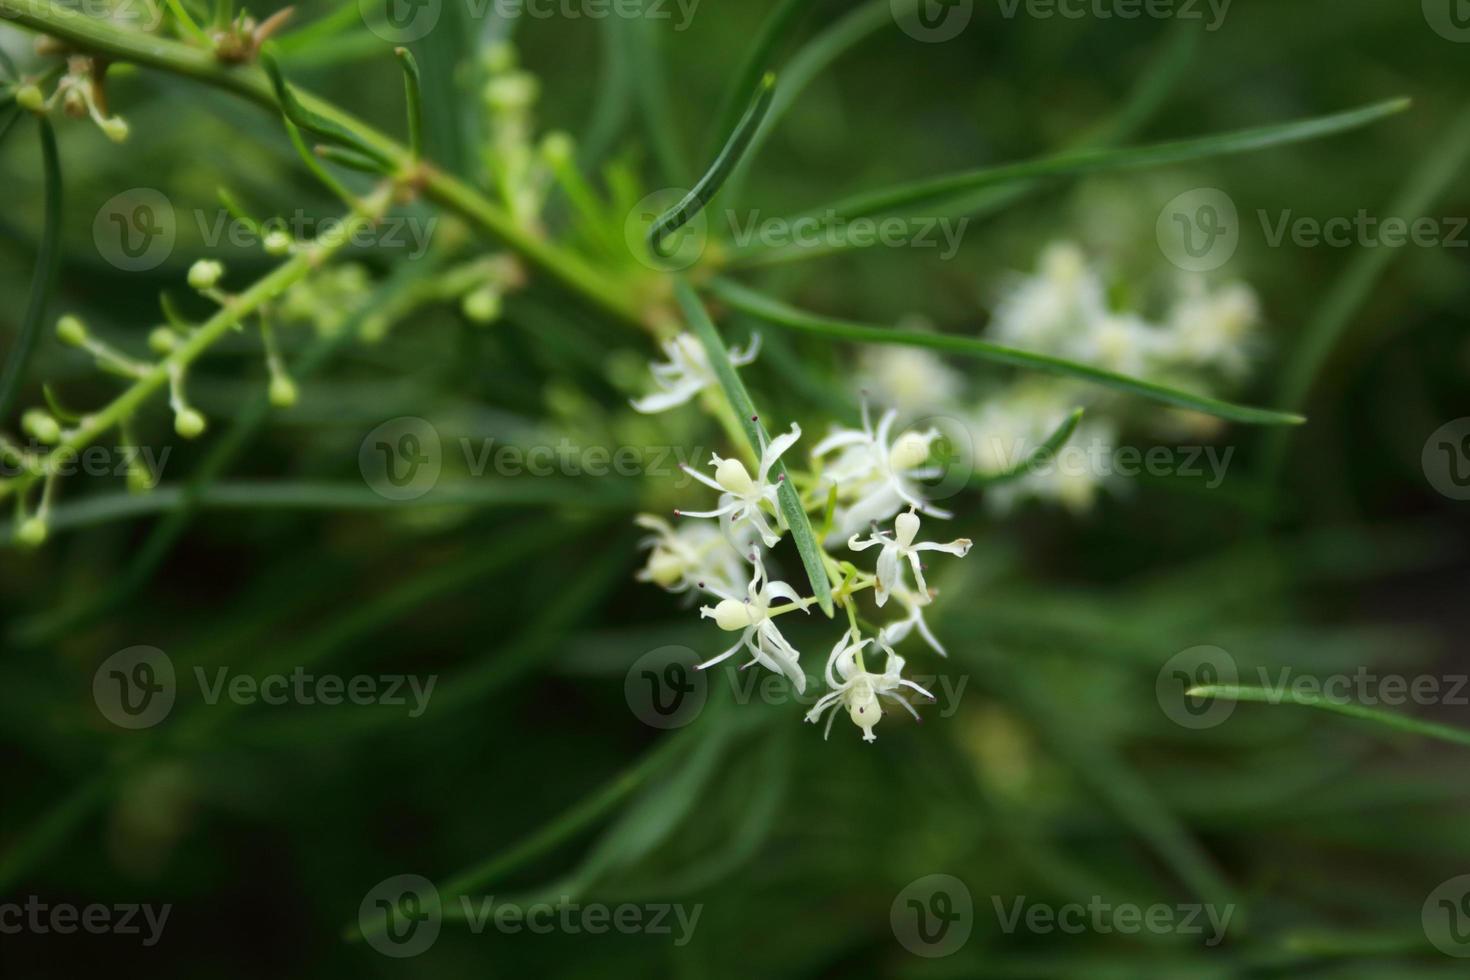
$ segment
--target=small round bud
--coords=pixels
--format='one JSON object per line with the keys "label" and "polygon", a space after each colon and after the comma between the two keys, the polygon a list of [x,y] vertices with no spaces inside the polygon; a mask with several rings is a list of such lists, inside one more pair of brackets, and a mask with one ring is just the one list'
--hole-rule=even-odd
{"label": "small round bud", "polygon": [[191,408],[185,408],[176,413],[175,420],[175,430],[179,436],[188,439],[196,438],[204,432],[206,427],[206,421],[200,413]]}
{"label": "small round bud", "polygon": [[930,455],[929,439],[917,432],[909,432],[902,435],[894,444],[890,453],[890,463],[893,469],[900,472],[916,468],[924,463]]}
{"label": "small round bud", "polygon": [[907,548],[912,544],[919,528],[920,520],[916,514],[911,511],[899,514],[895,520],[895,535],[898,545],[902,548]]}
{"label": "small round bud", "polygon": [[25,84],[16,89],[14,97],[17,105],[26,110],[33,112],[40,112],[44,110],[45,99],[41,89],[33,84]]}
{"label": "small round bud", "polygon": [[15,535],[17,542],[26,547],[38,547],[44,543],[47,537],[48,529],[45,520],[39,516],[32,516],[26,520],[17,528]]}
{"label": "small round bud", "polygon": [[494,287],[486,285],[465,295],[460,303],[465,316],[473,322],[484,325],[491,323],[499,318],[502,308],[501,295]]}
{"label": "small round bud", "polygon": [[483,95],[486,103],[490,109],[503,112],[509,112],[528,108],[534,103],[539,93],[539,84],[535,77],[523,72],[516,72],[493,78],[485,85]]}
{"label": "small round bud", "polygon": [[59,423],[49,413],[39,409],[30,409],[23,414],[21,424],[22,429],[43,444],[52,445],[60,441],[61,433]]}
{"label": "small round bud", "polygon": [[202,259],[193,263],[189,270],[187,279],[190,287],[201,291],[211,289],[217,284],[223,274],[223,266],[218,261]]}
{"label": "small round bud", "polygon": [[735,631],[744,629],[750,626],[752,621],[750,611],[746,604],[734,599],[724,599],[715,608],[713,617],[720,629],[728,631]]}
{"label": "small round bud", "polygon": [[502,73],[514,69],[517,63],[517,54],[513,45],[505,41],[498,41],[486,48],[484,54],[484,64],[487,71],[493,74]]}
{"label": "small round bud", "polygon": [[737,459],[729,458],[721,461],[716,468],[715,479],[718,484],[728,492],[738,495],[743,495],[750,492],[754,485],[752,479],[743,464]]}
{"label": "small round bud", "polygon": [[87,343],[88,337],[86,328],[80,319],[73,315],[68,314],[61,317],[57,322],[56,331],[57,337],[65,344],[75,347],[82,347]]}
{"label": "small round bud", "polygon": [[119,117],[112,117],[99,120],[98,124],[106,136],[114,142],[120,143],[125,141],[128,137],[130,129],[126,121]]}
{"label": "small round bud", "polygon": [[554,168],[568,165],[573,161],[575,154],[575,144],[571,136],[563,131],[555,131],[545,136],[541,145],[542,158]]}
{"label": "small round bud", "polygon": [[269,399],[272,405],[278,408],[288,408],[294,406],[298,399],[298,390],[296,385],[290,377],[284,374],[275,374],[271,379],[269,387]]}
{"label": "small round bud", "polygon": [[149,334],[147,343],[151,351],[161,355],[165,355],[171,352],[176,348],[179,338],[177,334],[168,326],[160,326],[153,329]]}
{"label": "small round bud", "polygon": [[292,237],[283,230],[275,229],[266,233],[263,240],[263,247],[267,254],[274,256],[286,255],[290,250],[292,243]]}
{"label": "small round bud", "polygon": [[648,579],[663,588],[671,588],[681,581],[686,571],[686,563],[675,554],[665,549],[655,549],[650,555],[645,571]]}

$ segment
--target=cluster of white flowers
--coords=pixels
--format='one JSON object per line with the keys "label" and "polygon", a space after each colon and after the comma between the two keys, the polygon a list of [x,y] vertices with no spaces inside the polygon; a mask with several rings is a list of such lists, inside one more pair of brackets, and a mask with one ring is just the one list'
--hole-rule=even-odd
{"label": "cluster of white flowers", "polygon": [[[1235,281],[1212,287],[1202,275],[1182,275],[1172,283],[1162,317],[1156,322],[1135,312],[1114,308],[1109,281],[1077,245],[1062,242],[1045,249],[1034,274],[1014,277],[1001,291],[985,338],[1006,346],[1071,360],[1127,376],[1169,384],[1204,393],[1242,379],[1250,366],[1255,329],[1262,318],[1256,295],[1249,286]],[[1088,412],[1059,459],[987,490],[986,504],[1003,513],[1025,498],[1043,500],[1079,513],[1091,510],[1101,491],[1118,483],[1114,468],[1094,464],[1112,455],[1120,442],[1125,406],[1099,389],[1064,379],[1030,377],[985,390],[980,400],[967,399],[956,371],[930,350],[906,349],[863,358],[861,384],[903,410],[906,416],[943,415],[968,434],[976,471],[982,475],[1008,474],[1040,448],[1079,406]],[[1180,421],[1180,412],[1154,417]]]}
{"label": "cluster of white flowers", "polygon": [[[812,449],[810,470],[777,467],[803,434],[798,424],[764,444],[753,474],[741,459],[710,456],[711,475],[686,467],[688,474],[718,495],[711,510],[677,511],[678,524],[647,514],[636,522],[652,532],[642,543],[650,554],[638,578],[669,590],[706,595],[714,602],[698,611],[722,630],[740,635],[729,648],[698,665],[703,670],[745,651],[747,667],[758,665],[786,677],[799,695],[807,690],[800,650],[781,632],[777,618],[793,611],[809,612],[816,599],[767,574],[769,553],[790,529],[780,499],[786,479],[806,512],[822,517],[834,500],[833,533],[820,545],[836,603],[847,615],[848,625],[832,649],[823,676],[828,689],[805,716],[813,724],[827,714],[827,733],[840,707],[871,742],[887,701],[896,702],[918,717],[905,692],[933,699],[929,692],[901,675],[905,662],[893,649],[915,632],[940,656],[946,653],[924,620],[924,608],[933,600],[920,555],[931,550],[962,557],[972,548],[968,538],[941,543],[919,541],[920,514],[947,518],[921,495],[936,431],[893,433],[896,412],[888,410],[874,427],[865,405],[860,429],[836,427]],[[652,366],[658,393],[633,403],[642,412],[662,411],[680,405],[717,383],[701,345],[691,336],[681,335],[665,344],[669,362]],[[856,611],[856,596],[871,588],[878,609],[893,601],[904,615],[864,636]],[[829,553],[840,548],[854,555],[878,548],[875,571],[865,572]],[[871,647],[885,654],[881,672],[868,669],[862,652]],[[749,364],[756,354],[755,346],[731,356],[738,364]]]}

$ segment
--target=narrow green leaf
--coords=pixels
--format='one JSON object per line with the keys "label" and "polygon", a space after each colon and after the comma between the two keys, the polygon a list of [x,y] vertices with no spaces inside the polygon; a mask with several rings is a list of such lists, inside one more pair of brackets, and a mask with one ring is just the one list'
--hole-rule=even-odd
{"label": "narrow green leaf", "polygon": [[1072,437],[1084,414],[1084,409],[1080,407],[1073,410],[1052,435],[1023,460],[1008,470],[992,474],[978,474],[971,484],[977,487],[990,487],[1012,482],[1027,475],[1039,466],[1049,461],[1060,448]]}
{"label": "narrow green leaf", "polygon": [[680,136],[670,103],[664,52],[659,37],[653,32],[659,22],[647,15],[633,18],[612,18],[618,23],[630,60],[635,67],[632,76],[635,94],[646,134],[663,179],[675,185],[684,186],[688,176]]}
{"label": "narrow green leaf", "polygon": [[744,158],[729,181],[731,187],[726,199],[733,202],[739,195],[739,188],[749,171],[750,164],[779,121],[811,82],[845,53],[879,31],[894,26],[896,18],[905,16],[916,7],[917,0],[869,0],[850,11],[808,42],[783,66],[780,83],[765,121],[758,129]]}
{"label": "narrow green leaf", "polygon": [[664,249],[667,238],[699,214],[718,192],[734,168],[739,162],[769,108],[775,84],[775,74],[768,73],[761,79],[749,107],[709,169],[690,192],[671,209],[659,217],[651,227],[648,236],[649,245],[654,254],[667,257],[668,253]]}
{"label": "narrow green leaf", "polygon": [[[1283,369],[1275,404],[1294,411],[1304,407],[1322,368],[1390,265],[1403,256],[1404,249],[1361,247],[1334,282],[1309,320]],[[1423,155],[1383,213],[1397,215],[1419,215],[1426,214],[1463,173],[1470,157],[1470,109],[1462,111],[1433,150]],[[1288,441],[1284,433],[1271,436],[1265,448],[1264,483],[1269,487],[1276,486],[1286,461]]]}
{"label": "narrow green leaf", "polygon": [[763,22],[758,33],[722,102],[722,108],[716,117],[715,126],[711,134],[711,151],[716,140],[734,129],[738,120],[741,101],[754,88],[765,73],[772,68],[773,55],[783,40],[790,35],[799,20],[812,6],[812,0],[780,0]]}
{"label": "narrow green leaf", "polygon": [[1278,691],[1234,685],[1205,685],[1189,689],[1185,695],[1192,697],[1274,704],[1288,704],[1319,709],[1357,719],[1372,722],[1402,731],[1470,747],[1470,731],[1329,698],[1319,692],[1303,692],[1289,688]]}
{"label": "narrow green leaf", "polygon": [[1072,378],[1172,406],[1192,410],[1238,423],[1264,425],[1297,425],[1306,420],[1298,415],[1242,406],[1140,380],[1060,358],[1005,347],[969,337],[947,334],[900,330],[821,317],[797,309],[723,278],[710,284],[713,293],[734,308],[778,326],[819,335],[867,343],[903,345],[930,348],[1050,375]]}
{"label": "narrow green leaf", "polygon": [[15,342],[0,374],[0,419],[5,419],[13,405],[35,346],[56,280],[60,255],[59,233],[62,205],[62,179],[58,152],[53,128],[47,119],[40,118],[40,139],[45,180],[42,233],[27,306]]}
{"label": "narrow green leaf", "polygon": [[395,47],[394,52],[403,70],[404,76],[409,149],[415,161],[423,155],[422,125],[423,109],[421,90],[420,72],[416,59],[406,47]]}
{"label": "narrow green leaf", "polygon": [[1035,160],[944,175],[857,195],[791,218],[789,222],[836,217],[844,220],[890,213],[905,208],[939,208],[954,197],[998,185],[1044,177],[1060,177],[1157,167],[1265,149],[1315,139],[1361,127],[1408,109],[1410,101],[1402,97],[1331,115],[1193,139],[1119,149],[1098,148],[1077,150]]}
{"label": "narrow green leaf", "polygon": [[260,54],[260,62],[269,78],[284,116],[299,129],[314,133],[320,137],[353,149],[383,164],[386,169],[392,169],[393,163],[389,156],[360,138],[336,122],[306,108],[296,96],[292,88],[285,79],[273,50],[273,44],[267,44]]}
{"label": "narrow green leaf", "polygon": [[[714,370],[744,429],[752,449],[758,456],[768,440],[749,395],[729,357],[728,350],[693,287],[683,278],[676,280],[676,294],[689,325],[704,347]],[[796,489],[788,478],[784,464],[778,459],[772,471],[780,484],[778,496],[783,514],[820,607],[830,618],[834,613],[832,594],[820,548]]]}

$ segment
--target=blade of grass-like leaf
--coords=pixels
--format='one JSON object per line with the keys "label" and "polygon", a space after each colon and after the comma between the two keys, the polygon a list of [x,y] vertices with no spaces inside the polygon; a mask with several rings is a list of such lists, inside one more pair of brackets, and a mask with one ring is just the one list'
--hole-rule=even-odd
{"label": "blade of grass-like leaf", "polygon": [[583,130],[578,157],[582,166],[592,171],[608,154],[617,138],[622,134],[632,110],[634,99],[633,71],[627,47],[623,44],[614,18],[603,22],[599,32],[602,55],[602,65],[596,88],[598,95],[590,118]]}
{"label": "blade of grass-like leaf", "polygon": [[668,96],[669,90],[662,47],[654,29],[659,22],[647,16],[631,18],[617,18],[634,69],[633,83],[646,134],[663,179],[679,186],[687,186],[688,172]]}
{"label": "blade of grass-like leaf", "polygon": [[[422,497],[407,501],[394,501],[383,497],[362,484],[322,481],[220,481],[195,490],[185,486],[158,487],[147,493],[119,492],[93,495],[57,504],[51,511],[50,525],[53,531],[71,530],[188,507],[230,511],[280,510],[345,512],[447,507],[551,507],[566,506],[594,510],[633,510],[638,502],[633,481],[598,481],[593,493],[575,485],[580,481],[525,480],[518,487],[516,479],[442,484]],[[0,546],[12,543],[14,522],[0,523]]]}
{"label": "blade of grass-like leaf", "polygon": [[1264,425],[1297,425],[1306,420],[1297,415],[1237,405],[1046,355],[1036,354],[954,334],[907,331],[822,317],[802,311],[728,280],[720,279],[710,285],[711,292],[734,308],[775,325],[809,333],[858,342],[923,347],[976,358],[1040,373],[1072,378],[1172,406],[1184,408],[1238,423]]}
{"label": "blade of grass-like leaf", "polygon": [[[465,895],[482,888],[550,852],[597,821],[645,783],[651,775],[661,770],[691,741],[690,729],[664,738],[638,761],[609,782],[515,845],[480,864],[462,871],[439,889],[441,896],[449,898]],[[354,942],[365,937],[361,922],[355,922],[343,931],[344,940]],[[381,932],[382,925],[374,921],[370,934]]]}
{"label": "blade of grass-like leaf", "polygon": [[750,165],[769,136],[786,112],[810,83],[846,52],[880,30],[894,26],[898,17],[906,16],[915,7],[918,0],[870,0],[849,13],[812,39],[783,66],[780,83],[773,97],[771,108],[763,124],[758,128],[744,159],[737,167],[729,182],[732,187],[727,196],[732,203],[739,197],[739,189],[748,174]]}
{"label": "blade of grass-like leaf", "polygon": [[[676,280],[676,294],[689,326],[700,340],[755,454],[759,456],[767,442],[767,437],[748,393],[729,357],[728,351],[700,298],[683,278]],[[830,618],[834,611],[829,579],[816,538],[796,490],[787,476],[784,464],[778,459],[771,471],[780,484],[778,497],[782,511],[820,607]]]}
{"label": "blade of grass-like leaf", "polygon": [[797,22],[811,8],[812,0],[778,0],[774,9],[768,14],[722,102],[722,109],[717,115],[710,137],[710,151],[713,152],[717,140],[733,130],[739,118],[741,101],[754,88],[765,73],[773,68],[772,59],[775,51]]}
{"label": "blade of grass-like leaf", "polygon": [[[1182,26],[1169,34],[1140,76],[1117,112],[1064,148],[1070,150],[1108,147],[1133,135],[1164,103],[1168,95],[1175,91],[1179,76],[1191,64],[1198,45],[1200,33]],[[822,243],[754,248],[730,259],[731,268],[748,268],[803,261],[858,248],[865,248],[878,240],[861,237],[855,241],[833,228],[834,235],[823,235]],[[1032,180],[985,188],[954,198],[928,217],[957,220],[962,218],[977,219],[999,212],[1045,186],[1043,181]]]}
{"label": "blade of grass-like leaf", "polygon": [[1205,685],[1189,689],[1186,694],[1191,697],[1273,704],[1287,704],[1314,708],[1361,720],[1377,723],[1397,730],[1470,747],[1470,730],[1453,727],[1329,698],[1320,693],[1298,691],[1289,687],[1279,691],[1233,685]]}
{"label": "blade of grass-like leaf", "polygon": [[1027,475],[1039,466],[1047,462],[1072,437],[1084,414],[1084,409],[1080,407],[1072,411],[1052,435],[1023,460],[1008,470],[992,474],[977,474],[970,484],[975,487],[990,487],[1012,482]]}
{"label": "blade of grass-like leaf", "polygon": [[649,247],[656,255],[667,256],[664,247],[667,238],[699,214],[718,192],[743,154],[769,107],[775,83],[775,74],[767,73],[760,81],[746,113],[732,131],[724,146],[708,170],[690,191],[672,208],[656,219],[648,234]]}
{"label": "blade of grass-like leaf", "polygon": [[27,306],[17,336],[0,374],[0,419],[7,417],[17,395],[41,328],[58,271],[60,250],[59,232],[62,206],[62,180],[55,136],[50,121],[42,117],[39,122],[45,184],[42,233]]}
{"label": "blade of grass-like leaf", "polygon": [[[1304,406],[1321,368],[1391,263],[1407,250],[1390,248],[1361,248],[1334,283],[1309,323],[1283,371],[1276,404],[1287,409],[1298,410]],[[1426,215],[1455,179],[1462,175],[1470,158],[1470,108],[1461,113],[1437,149],[1425,156],[1421,165],[1415,168],[1385,213],[1396,215]],[[1280,433],[1269,439],[1265,448],[1264,485],[1275,488],[1286,460],[1287,439]]]}
{"label": "blade of grass-like leaf", "polygon": [[881,215],[908,208],[940,208],[957,196],[1017,181],[1149,168],[1254,151],[1319,138],[1363,126],[1408,109],[1409,99],[1399,98],[1325,116],[1204,137],[1129,148],[1079,150],[1039,159],[929,178],[855,196],[788,218],[787,225],[815,219],[844,220]]}

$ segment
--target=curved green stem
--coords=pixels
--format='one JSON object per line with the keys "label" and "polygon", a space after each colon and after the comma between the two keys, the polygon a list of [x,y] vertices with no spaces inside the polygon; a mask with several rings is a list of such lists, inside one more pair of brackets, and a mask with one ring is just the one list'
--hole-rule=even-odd
{"label": "curved green stem", "polygon": [[[599,310],[628,325],[643,327],[642,311],[633,290],[627,284],[609,278],[560,247],[539,238],[516,223],[509,214],[459,179],[422,162],[415,170],[411,150],[333,104],[293,85],[291,91],[302,110],[353,136],[355,142],[390,160],[398,171],[414,174],[426,198],[455,212],[523,257],[528,263]],[[225,65],[209,50],[132,30],[70,10],[53,0],[0,0],[0,19],[59,38],[79,48],[114,60],[162,70],[220,88],[274,112],[282,111],[267,73],[256,66]]]}

